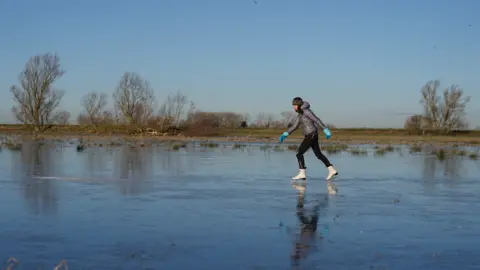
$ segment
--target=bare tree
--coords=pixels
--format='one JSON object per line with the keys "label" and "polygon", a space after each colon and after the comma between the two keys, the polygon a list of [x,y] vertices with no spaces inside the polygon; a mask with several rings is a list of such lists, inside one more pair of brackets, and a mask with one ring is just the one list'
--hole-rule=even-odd
{"label": "bare tree", "polygon": [[184,95],[179,91],[178,92],[173,95],[174,96],[169,96],[168,101],[173,107],[173,120],[176,127],[178,127],[182,118],[182,117],[185,112],[185,107],[188,101],[186,96]]}
{"label": "bare tree", "polygon": [[248,127],[250,119],[251,118],[249,114],[247,113],[245,113],[242,118],[242,120],[240,125],[243,129],[244,128]]}
{"label": "bare tree", "polygon": [[168,104],[168,102],[164,102],[166,103],[162,104],[159,110],[158,114],[157,123],[159,126],[161,131],[165,131],[166,130],[170,127],[173,122],[173,107]]}
{"label": "bare tree", "polygon": [[154,99],[150,99],[136,107],[136,116],[135,123],[143,124],[147,124],[154,114],[155,103]]}
{"label": "bare tree", "polygon": [[98,125],[102,120],[103,109],[107,104],[107,95],[102,93],[103,94],[99,94],[95,92],[89,92],[82,100],[82,107],[84,108],[86,119],[88,119],[88,123],[94,125]]}
{"label": "bare tree", "polygon": [[77,115],[77,117],[76,121],[78,125],[86,125],[90,124],[90,121],[86,115],[82,113],[81,113]]}
{"label": "bare tree", "polygon": [[214,127],[227,128],[237,128],[241,127],[241,124],[243,120],[243,115],[237,113],[231,112],[205,112],[196,110],[195,112],[189,115],[189,123],[193,123],[198,124],[199,122],[206,121],[207,118],[209,122],[214,124]]}
{"label": "bare tree", "polygon": [[[183,118],[185,114],[185,107],[187,103],[187,97],[179,91],[174,94],[169,94],[167,98],[160,108],[158,114],[158,124],[161,130],[167,129],[172,125],[178,127]],[[194,109],[196,104],[191,103],[190,109]]]}
{"label": "bare tree", "polygon": [[270,113],[259,113],[257,116],[257,126],[265,128],[270,128],[274,122],[274,115]]}
{"label": "bare tree", "polygon": [[101,119],[100,123],[110,125],[115,123],[115,117],[113,113],[109,110],[104,110],[101,115]]}
{"label": "bare tree", "polygon": [[217,114],[219,121],[220,126],[226,128],[236,128],[241,127],[241,123],[243,120],[243,115],[237,113],[231,112],[219,112],[221,113],[217,113]]}
{"label": "bare tree", "polygon": [[65,125],[69,124],[70,119],[71,115],[68,111],[63,111],[65,110],[58,112],[58,114],[56,116],[55,122],[60,125]]}
{"label": "bare tree", "polygon": [[23,71],[19,75],[20,86],[11,85],[11,91],[16,105],[11,109],[16,119],[24,124],[34,125],[35,131],[43,131],[48,125],[53,123],[57,115],[55,111],[64,95],[64,91],[54,90],[53,85],[55,81],[63,76],[65,72],[60,66],[60,58],[56,55],[46,53],[46,54],[34,56],[28,60]]}
{"label": "bare tree", "polygon": [[249,113],[245,113],[243,116],[243,117],[242,121],[249,122],[251,119],[251,117]]}
{"label": "bare tree", "polygon": [[196,114],[197,110],[196,104],[192,101],[190,101],[190,103],[189,108],[187,112],[186,123],[187,125],[192,123],[194,115]]}
{"label": "bare tree", "polygon": [[189,120],[190,124],[186,132],[187,136],[201,136],[218,135],[219,121],[218,117],[218,113],[207,112],[203,112],[198,110],[194,110],[196,111],[190,115]]}
{"label": "bare tree", "polygon": [[413,115],[409,117],[405,120],[404,127],[409,133],[421,133],[423,128],[422,127],[422,123],[424,116],[422,115]]}
{"label": "bare tree", "polygon": [[294,121],[294,116],[295,118],[296,114],[294,111],[283,111],[285,112],[281,112],[281,125],[284,127],[286,127]]}
{"label": "bare tree", "polygon": [[421,103],[424,107],[424,117],[429,120],[433,129],[445,133],[461,128],[465,125],[465,112],[466,104],[470,101],[470,97],[464,97],[463,90],[456,85],[453,85],[448,88],[445,88],[443,92],[443,100],[437,95],[437,91],[440,87],[440,82],[437,80],[433,81],[429,81],[421,88],[422,98]]}
{"label": "bare tree", "polygon": [[113,94],[114,104],[116,109],[129,124],[136,123],[141,124],[145,122],[149,116],[153,113],[155,100],[153,91],[150,86],[149,82],[138,74],[130,72],[125,72]]}
{"label": "bare tree", "polygon": [[[105,110],[101,112],[95,120],[96,125],[101,125],[99,124],[106,125],[111,125],[117,123],[115,117],[115,115],[109,110]],[[80,125],[91,125],[92,123],[90,118],[84,113],[82,113],[77,116],[77,123]]]}
{"label": "bare tree", "polygon": [[125,123],[124,118],[123,120],[122,114],[116,106],[114,106],[113,109],[113,116],[115,124],[121,124]]}
{"label": "bare tree", "polygon": [[195,113],[191,115],[191,119],[192,125],[198,126],[201,125],[206,125],[210,128],[216,128],[220,127],[220,123],[219,118],[217,113],[213,112],[206,112],[197,110]]}

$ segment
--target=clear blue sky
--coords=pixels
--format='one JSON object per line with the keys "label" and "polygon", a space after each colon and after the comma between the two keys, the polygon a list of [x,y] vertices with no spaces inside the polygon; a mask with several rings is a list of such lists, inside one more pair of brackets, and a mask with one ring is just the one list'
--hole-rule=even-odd
{"label": "clear blue sky", "polygon": [[12,102],[9,86],[18,82],[18,75],[30,56],[47,52],[58,53],[67,72],[57,85],[67,92],[60,106],[75,115],[81,111],[80,100],[88,91],[100,91],[111,94],[124,70],[138,72],[151,82],[161,102],[169,92],[180,90],[196,103],[201,110],[248,112],[252,115],[262,111],[276,113],[290,109],[291,99],[299,95],[312,103],[313,109],[323,120],[341,127],[349,126],[366,127],[401,127],[406,113],[420,112],[420,89],[427,80],[440,79],[443,86],[455,83],[461,86],[472,99],[468,112],[471,125],[480,126],[480,1],[470,0],[391,0],[340,1],[302,0],[259,0],[257,5],[251,0],[139,0],[135,1],[91,0],[0,0],[0,87],[0,121],[12,121],[10,110]]}

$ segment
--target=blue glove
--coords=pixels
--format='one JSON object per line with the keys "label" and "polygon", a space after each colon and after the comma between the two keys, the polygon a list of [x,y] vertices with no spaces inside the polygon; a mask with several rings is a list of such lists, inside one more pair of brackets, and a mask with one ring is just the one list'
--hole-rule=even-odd
{"label": "blue glove", "polygon": [[325,133],[326,139],[329,139],[331,137],[331,133],[329,129],[327,128],[326,128],[322,131]]}
{"label": "blue glove", "polygon": [[280,142],[283,142],[285,138],[289,136],[289,133],[288,132],[284,132],[280,137]]}

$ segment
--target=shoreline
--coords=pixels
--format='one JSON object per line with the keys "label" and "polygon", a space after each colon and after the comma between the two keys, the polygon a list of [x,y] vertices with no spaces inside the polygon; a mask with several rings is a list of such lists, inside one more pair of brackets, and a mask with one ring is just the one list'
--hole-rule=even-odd
{"label": "shoreline", "polygon": [[[68,140],[81,139],[86,141],[107,140],[126,140],[141,141],[143,140],[165,142],[163,141],[192,142],[216,142],[249,143],[279,143],[277,136],[255,135],[246,136],[238,135],[212,136],[154,135],[135,135],[115,134],[109,135],[99,134],[67,133],[60,134],[48,133],[33,134],[24,132],[0,132],[0,136],[5,139],[9,137],[13,140]],[[346,135],[341,134],[328,140],[321,138],[320,143],[325,145],[332,144],[359,145],[363,145],[382,144],[386,145],[390,144],[401,145],[423,145],[427,144],[432,145],[463,145],[480,146],[480,138],[472,137],[438,136],[377,135]],[[300,143],[303,137],[296,135],[286,139],[282,144]]]}

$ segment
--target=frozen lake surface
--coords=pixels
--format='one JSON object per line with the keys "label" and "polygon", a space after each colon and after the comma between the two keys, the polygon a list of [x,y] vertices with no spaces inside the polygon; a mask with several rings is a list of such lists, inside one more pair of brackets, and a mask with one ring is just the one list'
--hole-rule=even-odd
{"label": "frozen lake surface", "polygon": [[[2,243],[0,253],[3,261],[13,256],[21,262],[15,269],[51,269],[63,258],[70,269],[355,269],[480,269],[480,162],[463,157],[453,157],[441,162],[433,155],[392,152],[382,156],[353,156],[347,152],[328,156],[341,174],[334,182],[339,192],[329,195],[325,178],[327,171],[310,150],[306,155],[309,178],[304,193],[293,187],[290,178],[297,173],[295,151],[263,150],[256,144],[232,150],[232,144],[211,149],[192,144],[177,151],[168,151],[162,146],[137,147],[89,148],[79,153],[73,144],[57,145],[25,143],[21,151],[1,150],[0,155],[0,222]],[[316,232],[311,231],[314,226],[306,221],[318,224]]]}

